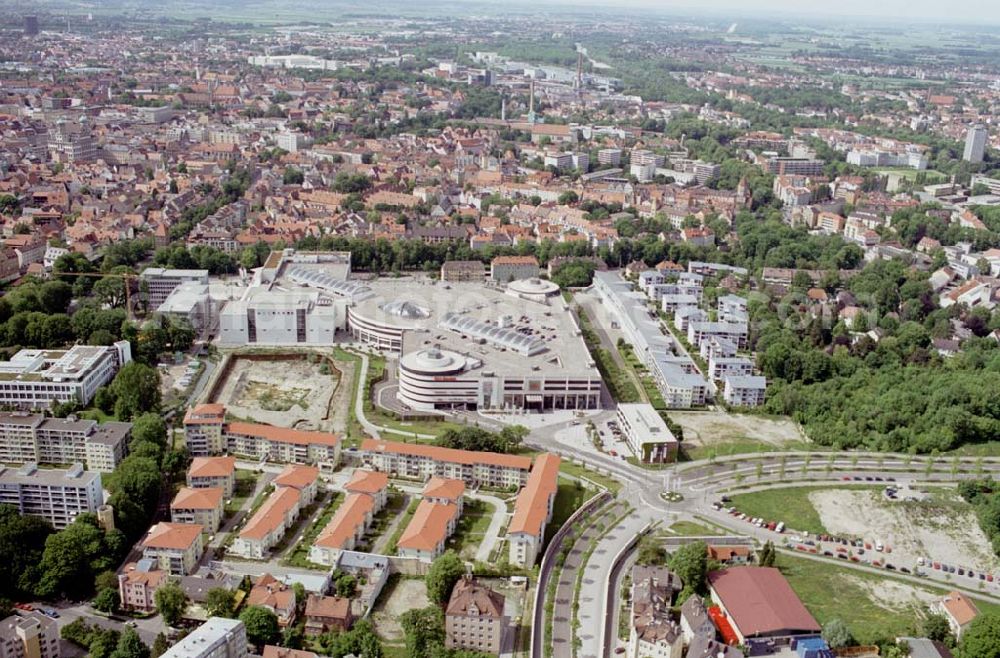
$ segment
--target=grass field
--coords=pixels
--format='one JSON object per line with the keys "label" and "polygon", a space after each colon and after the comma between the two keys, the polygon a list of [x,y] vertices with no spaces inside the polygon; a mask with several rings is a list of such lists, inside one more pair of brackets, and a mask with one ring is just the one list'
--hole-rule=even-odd
{"label": "grass field", "polygon": [[235,475],[235,482],[233,495],[229,502],[225,507],[225,512],[226,516],[236,513],[244,504],[249,497],[253,492],[256,484],[257,476],[254,472],[243,469],[237,469]]}
{"label": "grass field", "polygon": [[466,499],[463,505],[463,509],[454,534],[450,541],[451,547],[462,557],[466,559],[474,558],[479,545],[485,537],[492,518],[493,507],[489,504],[482,500]]}
{"label": "grass field", "polygon": [[829,563],[794,557],[782,553],[778,555],[777,564],[793,589],[807,608],[821,625],[835,619],[840,619],[848,626],[857,640],[865,645],[879,639],[915,634],[919,637],[921,619],[924,613],[921,605],[915,601],[911,604],[897,602],[891,606],[883,601],[879,604],[875,595],[863,585],[868,582],[875,588],[884,578],[866,572],[850,570]]}
{"label": "grass field", "polygon": [[713,528],[697,523],[689,521],[680,521],[669,526],[668,531],[665,535],[694,536],[701,536],[718,535],[721,533]]}
{"label": "grass field", "polygon": [[681,444],[681,452],[682,460],[691,461],[729,456],[734,455],[781,451],[813,451],[822,450],[822,447],[805,441],[794,441],[784,443],[780,446],[747,437],[739,437],[731,440],[727,440],[706,445]]}
{"label": "grass field", "polygon": [[[819,513],[810,501],[808,496],[811,492],[830,489],[829,485],[793,487],[731,495],[732,505],[749,516],[782,521],[791,529],[813,533],[824,533],[828,532],[822,523]],[[837,489],[873,490],[877,487],[864,485],[851,485]]]}
{"label": "grass field", "polygon": [[560,479],[553,509],[553,516],[551,522],[546,525],[546,543],[574,512],[580,507],[594,494],[593,490],[583,487],[576,482]]}
{"label": "grass field", "polygon": [[560,472],[578,478],[584,478],[604,487],[609,490],[616,493],[620,490],[621,486],[620,482],[610,477],[598,473],[579,465],[563,460],[560,465]]}

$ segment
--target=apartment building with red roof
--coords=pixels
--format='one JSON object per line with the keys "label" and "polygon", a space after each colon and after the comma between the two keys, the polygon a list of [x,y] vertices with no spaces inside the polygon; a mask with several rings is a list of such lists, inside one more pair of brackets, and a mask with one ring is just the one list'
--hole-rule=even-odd
{"label": "apartment building with red roof", "polygon": [[160,522],[151,527],[142,542],[143,557],[152,560],[162,570],[174,575],[189,575],[193,572],[203,553],[202,533],[203,526],[196,524]]}
{"label": "apartment building with red roof", "polygon": [[301,492],[293,487],[278,487],[274,491],[248,521],[230,547],[229,552],[237,556],[252,559],[266,559],[271,548],[277,544],[299,516],[302,507],[300,498]]}
{"label": "apartment building with red roof", "polygon": [[330,566],[335,565],[341,552],[347,550],[353,550],[363,538],[374,517],[383,507],[387,501],[388,477],[385,473],[356,469],[348,483],[344,487],[348,494],[329,522],[319,534],[310,550],[309,560],[315,563]]}
{"label": "apartment building with red roof", "polygon": [[202,488],[183,487],[176,494],[170,505],[171,521],[175,523],[197,524],[203,526],[204,532],[213,533],[217,531],[222,522],[224,506],[224,490],[218,487]]}
{"label": "apartment building with red roof", "polygon": [[458,450],[423,444],[392,442],[365,438],[360,447],[363,463],[369,468],[409,479],[425,480],[434,476],[451,479],[460,479],[470,486],[480,486],[498,489],[519,488],[526,483],[531,466],[531,459],[527,457],[488,452]]}
{"label": "apartment building with red roof", "polygon": [[230,456],[222,456],[218,457],[194,457],[187,472],[186,479],[187,486],[195,488],[221,488],[226,498],[233,496],[235,485],[235,458]]}
{"label": "apartment building with red roof", "polygon": [[530,568],[535,562],[544,542],[545,529],[552,516],[558,485],[558,476],[561,460],[559,456],[551,453],[545,453],[537,457],[526,484],[517,497],[513,515],[508,529],[509,551],[509,563],[525,568]]}

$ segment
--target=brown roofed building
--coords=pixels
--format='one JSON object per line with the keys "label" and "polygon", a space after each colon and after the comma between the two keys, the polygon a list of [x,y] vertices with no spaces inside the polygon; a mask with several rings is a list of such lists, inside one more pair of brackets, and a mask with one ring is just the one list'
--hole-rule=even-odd
{"label": "brown roofed building", "polygon": [[252,559],[264,559],[272,547],[278,543],[300,514],[300,491],[289,487],[278,487],[248,521],[233,543],[229,550],[235,555]]}
{"label": "brown roofed building", "polygon": [[462,513],[462,502],[465,489],[465,484],[462,480],[436,477],[432,477],[427,482],[422,492],[422,498],[434,503],[445,504],[452,504],[457,506],[459,515]]}
{"label": "brown roofed building", "polygon": [[463,480],[467,485],[473,486],[477,485],[501,489],[522,486],[526,483],[532,460],[528,457],[488,452],[468,451],[423,444],[365,439],[361,445],[362,458],[367,467],[387,473],[394,473],[401,477],[424,480],[434,476]]}
{"label": "brown roofed building", "polygon": [[202,536],[203,526],[195,524],[160,522],[150,528],[143,542],[143,557],[153,560],[162,570],[174,575],[186,575],[193,572],[203,553]]}
{"label": "brown roofed building", "polygon": [[959,638],[962,633],[979,614],[978,608],[970,598],[958,591],[952,591],[938,601],[936,606],[947,620],[955,637]]}
{"label": "brown roofed building", "polygon": [[277,487],[289,487],[300,491],[300,505],[304,507],[312,503],[315,499],[318,491],[319,469],[312,466],[290,464],[284,468],[280,474],[274,479],[273,484]]}
{"label": "brown roofed building", "polygon": [[456,583],[452,591],[445,614],[446,648],[451,649],[462,649],[499,655],[504,645],[504,637],[508,630],[508,618],[504,615],[505,597],[480,583],[471,576],[467,575]]}
{"label": "brown roofed building", "polygon": [[197,524],[203,526],[204,532],[213,533],[217,531],[222,521],[224,505],[224,490],[218,487],[200,488],[183,487],[179,490],[170,505],[171,520],[176,523]]}
{"label": "brown roofed building", "polygon": [[534,278],[539,276],[540,269],[538,261],[534,256],[496,256],[491,263],[491,278],[494,282],[505,283],[515,280]]}
{"label": "brown roofed building", "polygon": [[218,454],[224,451],[226,446],[222,436],[222,431],[225,418],[225,407],[220,404],[200,404],[188,410],[184,418],[185,442],[189,452],[195,456]]}
{"label": "brown roofed building", "polygon": [[296,596],[294,590],[268,573],[264,573],[257,579],[247,596],[246,605],[251,606],[260,606],[272,612],[277,616],[279,626],[287,627],[294,623],[296,614]]}
{"label": "brown roofed building", "polygon": [[151,612],[155,611],[154,595],[157,589],[168,580],[169,574],[165,571],[158,569],[152,560],[141,560],[137,563],[130,563],[126,565],[122,573],[118,575],[119,595],[122,609],[128,611]]}
{"label": "brown roofed building", "polygon": [[195,457],[188,470],[186,479],[188,487],[199,488],[221,488],[226,498],[233,496],[235,485],[235,458],[230,456],[222,457]]}
{"label": "brown roofed building", "polygon": [[473,261],[447,261],[442,264],[440,272],[441,281],[448,282],[464,282],[468,281],[481,282],[485,279],[485,265],[480,261],[471,260]]}
{"label": "brown roofed building", "polygon": [[397,545],[399,556],[412,557],[428,562],[432,561],[444,551],[446,541],[454,532],[459,516],[459,511],[456,505],[435,503],[425,499],[419,504],[410,522],[401,535]]}
{"label": "brown roofed building", "polygon": [[821,628],[796,595],[780,571],[776,568],[743,566],[712,572],[708,577],[712,600],[722,608],[741,642],[745,644],[746,638],[779,638],[800,635],[813,635],[820,632]]}
{"label": "brown roofed building", "polygon": [[326,596],[310,593],[307,598],[305,609],[306,624],[305,631],[308,635],[321,635],[333,629],[343,633],[352,627],[354,620],[351,608],[351,599],[335,596]]}

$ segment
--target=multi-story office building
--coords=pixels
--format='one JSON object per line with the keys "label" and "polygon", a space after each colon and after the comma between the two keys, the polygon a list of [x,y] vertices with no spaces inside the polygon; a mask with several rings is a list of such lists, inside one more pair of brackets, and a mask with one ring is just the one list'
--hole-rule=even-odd
{"label": "multi-story office building", "polygon": [[44,410],[57,403],[76,402],[82,405],[89,404],[98,388],[112,380],[122,366],[131,361],[131,349],[128,341],[119,341],[110,346],[96,346],[76,345],[67,350],[43,350],[27,349],[19,351],[8,361],[0,362],[0,406],[25,410]]}
{"label": "multi-story office building", "polygon": [[979,163],[983,161],[988,140],[988,133],[986,127],[981,124],[975,124],[968,129],[965,144],[963,155],[963,160],[973,163]]}
{"label": "multi-story office building", "polygon": [[446,648],[457,649],[500,655],[503,645],[503,640],[509,624],[505,612],[505,597],[478,582],[471,575],[458,580],[453,589],[445,613]]}
{"label": "multi-story office building", "polygon": [[215,617],[211,617],[204,623],[166,651],[161,658],[246,658],[249,654],[248,644],[245,625],[240,620]]}
{"label": "multi-story office building", "polygon": [[131,429],[131,423],[110,422],[100,425],[94,420],[47,418],[42,415],[22,412],[0,412],[0,462],[18,464],[33,462],[64,465],[79,462],[84,463],[88,471],[111,472],[126,455]]}
{"label": "multi-story office building", "polygon": [[515,504],[514,512],[508,529],[509,549],[509,563],[529,570],[534,564],[544,540],[545,529],[552,516],[555,496],[558,488],[558,476],[561,459],[557,454],[544,453],[537,457],[524,487],[518,495]]}
{"label": "multi-story office building", "polygon": [[140,283],[141,289],[144,293],[149,309],[154,310],[160,306],[178,286],[184,283],[197,283],[205,285],[209,283],[209,270],[193,269],[169,269],[154,267],[143,270],[140,276]]}
{"label": "multi-story office building", "polygon": [[0,503],[16,506],[22,514],[38,516],[47,520],[58,530],[67,527],[80,513],[95,512],[103,503],[103,494],[100,473],[85,471],[81,463],[73,464],[68,470],[39,469],[37,463],[28,463],[18,469],[0,467]]}
{"label": "multi-story office building", "polygon": [[675,460],[680,445],[661,416],[650,404],[619,404],[617,410],[618,423],[632,451],[639,460],[646,463],[665,463]]}
{"label": "multi-story office building", "polygon": [[35,611],[34,613],[12,615],[0,621],[0,658],[60,658],[61,654],[59,629],[56,621]]}
{"label": "multi-story office building", "polygon": [[497,453],[459,450],[423,444],[392,442],[366,438],[361,445],[362,460],[371,469],[387,473],[393,473],[402,478],[425,480],[433,476],[462,480],[470,486],[482,486],[499,489],[522,486],[526,483],[531,466],[531,458]]}

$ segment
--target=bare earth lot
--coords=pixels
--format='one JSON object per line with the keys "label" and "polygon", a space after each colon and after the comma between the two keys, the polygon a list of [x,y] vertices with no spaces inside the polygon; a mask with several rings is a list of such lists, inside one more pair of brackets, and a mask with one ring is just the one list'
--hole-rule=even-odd
{"label": "bare earth lot", "polygon": [[795,423],[789,420],[776,420],[746,415],[728,413],[724,411],[686,411],[670,413],[670,418],[683,427],[685,446],[703,448],[740,444],[758,443],[761,449],[787,447],[791,444],[804,443],[809,440]]}
{"label": "bare earth lot", "polygon": [[832,533],[863,537],[867,540],[879,540],[892,548],[892,553],[886,556],[887,560],[899,566],[913,567],[918,557],[923,556],[955,566],[971,567],[976,570],[995,570],[998,566],[998,559],[990,552],[990,544],[980,528],[971,507],[964,503],[954,491],[936,492],[923,501],[911,502],[886,500],[880,491],[837,489],[811,491],[807,497],[820,515],[823,526]]}
{"label": "bare earth lot", "polygon": [[231,369],[216,401],[225,405],[230,413],[238,417],[278,426],[323,429],[330,429],[327,416],[331,401],[340,387],[340,374],[334,369],[294,357],[287,360],[259,360],[234,356]]}
{"label": "bare earth lot", "polygon": [[413,578],[400,578],[388,594],[383,593],[375,609],[372,614],[372,618],[378,633],[383,639],[391,641],[403,639],[403,632],[398,620],[403,613],[413,609],[419,609],[430,605],[426,593],[426,586],[423,579]]}

